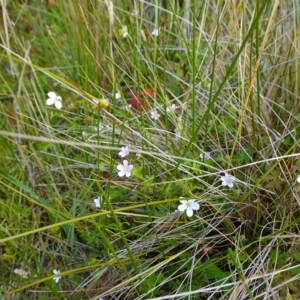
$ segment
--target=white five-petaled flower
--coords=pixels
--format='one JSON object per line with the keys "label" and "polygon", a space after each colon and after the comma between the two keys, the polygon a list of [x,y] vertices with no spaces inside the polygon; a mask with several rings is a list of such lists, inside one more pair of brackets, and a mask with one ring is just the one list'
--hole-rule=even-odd
{"label": "white five-petaled flower", "polygon": [[181,204],[178,206],[178,210],[182,212],[186,211],[188,217],[194,216],[193,215],[193,210],[199,210],[200,206],[195,200],[191,199],[189,200],[180,200]]}
{"label": "white five-petaled flower", "polygon": [[170,108],[169,107],[165,110],[168,112],[175,111],[178,107],[176,104],[172,104]]}
{"label": "white five-petaled flower", "polygon": [[123,147],[122,146],[120,153],[119,151],[119,155],[123,158],[126,157],[129,153],[129,147],[127,146]]}
{"label": "white five-petaled flower", "polygon": [[225,174],[224,176],[221,176],[222,185],[225,186],[229,186],[227,187],[232,188],[235,180],[237,179],[233,176],[226,173]]}
{"label": "white five-petaled flower", "polygon": [[121,93],[119,91],[115,93],[115,99],[119,100],[120,98],[121,100]]}
{"label": "white five-petaled flower", "polygon": [[296,180],[299,184],[300,182],[300,176],[298,176]]}
{"label": "white five-petaled flower", "polygon": [[14,273],[17,274],[26,279],[28,278],[28,275],[30,275],[30,271],[28,272],[24,271],[26,270],[20,269],[14,269]]}
{"label": "white five-petaled flower", "polygon": [[[57,284],[59,282],[62,277],[60,276],[56,277],[54,277],[53,279]],[[60,270],[54,269],[53,272],[55,275],[60,274]]]}
{"label": "white five-petaled flower", "polygon": [[129,165],[128,161],[124,159],[123,164],[119,164],[117,167],[118,171],[119,170],[118,174],[121,178],[122,177],[125,175],[126,177],[130,177],[131,175],[131,170],[133,169],[133,165]]}
{"label": "white five-petaled flower", "polygon": [[51,92],[47,93],[47,94],[49,98],[46,101],[46,105],[52,105],[54,104],[57,109],[61,109],[62,107],[62,98],[59,96],[54,92]]}
{"label": "white five-petaled flower", "polygon": [[100,208],[101,207],[102,197],[103,196],[98,196],[100,197],[96,198],[93,200],[96,208]]}
{"label": "white five-petaled flower", "polygon": [[154,30],[153,28],[152,35],[154,36],[158,36],[160,33],[161,32],[161,28],[155,28]]}
{"label": "white five-petaled flower", "polygon": [[151,118],[155,120],[158,120],[159,116],[160,117],[159,113],[155,110],[150,112],[151,114]]}
{"label": "white five-petaled flower", "polygon": [[123,28],[119,30],[119,35],[120,35],[124,38],[125,38],[129,35],[127,26],[126,25],[121,27]]}
{"label": "white five-petaled flower", "polygon": [[202,159],[207,160],[211,158],[211,153],[209,152],[205,152],[200,154],[200,159]]}

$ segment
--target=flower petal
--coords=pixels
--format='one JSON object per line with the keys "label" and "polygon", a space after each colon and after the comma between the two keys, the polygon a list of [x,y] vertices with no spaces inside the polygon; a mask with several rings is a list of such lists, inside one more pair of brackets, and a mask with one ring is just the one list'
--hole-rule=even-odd
{"label": "flower petal", "polygon": [[121,170],[118,174],[119,177],[123,177],[125,174],[124,170]]}
{"label": "flower petal", "polygon": [[48,98],[46,101],[46,105],[53,105],[55,103],[56,99],[54,98]]}
{"label": "flower petal", "polygon": [[186,212],[188,217],[194,216],[193,215],[193,209],[191,207],[187,207]]}
{"label": "flower petal", "polygon": [[55,106],[57,109],[61,109],[62,107],[62,101],[57,101],[55,102]]}
{"label": "flower petal", "polygon": [[199,210],[200,206],[199,204],[194,201],[191,203],[190,202],[190,207],[194,210]]}
{"label": "flower petal", "polygon": [[56,99],[56,93],[51,91],[52,92],[49,92],[47,93],[48,97],[55,99]]}
{"label": "flower petal", "polygon": [[184,204],[182,204],[178,206],[178,210],[182,212],[186,210],[187,206]]}

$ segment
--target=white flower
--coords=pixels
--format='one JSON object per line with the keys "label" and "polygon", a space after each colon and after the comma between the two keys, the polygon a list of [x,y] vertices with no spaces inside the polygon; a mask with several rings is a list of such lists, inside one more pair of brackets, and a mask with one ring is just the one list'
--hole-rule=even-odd
{"label": "white flower", "polygon": [[54,104],[57,109],[61,109],[62,107],[62,98],[59,96],[54,92],[50,92],[47,94],[49,98],[46,101],[46,105],[52,105]]}
{"label": "white flower", "polygon": [[121,93],[120,92],[116,92],[115,97],[115,99],[119,100],[120,98],[121,100]]}
{"label": "white flower", "polygon": [[[56,277],[54,277],[53,279],[57,284],[59,282],[62,277],[60,276]],[[60,274],[60,270],[54,269],[53,272],[55,275]]]}
{"label": "white flower", "polygon": [[175,111],[178,107],[176,104],[172,104],[170,108],[169,107],[165,110],[168,112]]}
{"label": "white flower", "polygon": [[296,180],[299,184],[300,182],[300,176],[298,176]]}
{"label": "white flower", "polygon": [[202,159],[207,160],[211,158],[211,153],[209,152],[205,152],[200,154],[200,159],[201,159],[204,160]]}
{"label": "white flower", "polygon": [[119,164],[117,167],[117,168],[120,172],[117,174],[121,177],[124,177],[122,176],[126,175],[126,177],[130,177],[131,175],[131,170],[133,169],[133,165],[129,165],[128,161],[124,159],[123,164]]}
{"label": "white flower", "polygon": [[226,173],[225,174],[224,176],[221,176],[222,185],[225,186],[227,186],[231,188],[233,187],[234,182],[236,179],[235,177]]}
{"label": "white flower", "polygon": [[126,157],[129,153],[129,147],[127,146],[123,147],[122,146],[120,153],[119,151],[119,155],[123,158]]}
{"label": "white flower", "polygon": [[14,273],[19,275],[24,278],[27,279],[27,277],[30,273],[31,272],[27,272],[22,269],[14,269]]}
{"label": "white flower", "polygon": [[182,212],[185,211],[186,211],[188,217],[194,216],[193,215],[193,210],[199,210],[200,206],[199,204],[194,201],[196,200],[191,199],[189,200],[180,200],[181,204],[178,206],[178,210]]}
{"label": "white flower", "polygon": [[156,110],[150,112],[151,114],[151,118],[155,120],[159,120],[158,119],[160,116]]}
{"label": "white flower", "polygon": [[129,35],[127,26],[126,25],[121,27],[123,28],[119,30],[119,35],[120,35],[124,38],[125,38]]}
{"label": "white flower", "polygon": [[103,196],[98,196],[100,197],[96,198],[93,200],[96,208],[100,208],[101,207],[102,197]]}
{"label": "white flower", "polygon": [[154,36],[158,36],[160,33],[161,32],[161,28],[155,28],[154,30],[153,28],[152,35]]}

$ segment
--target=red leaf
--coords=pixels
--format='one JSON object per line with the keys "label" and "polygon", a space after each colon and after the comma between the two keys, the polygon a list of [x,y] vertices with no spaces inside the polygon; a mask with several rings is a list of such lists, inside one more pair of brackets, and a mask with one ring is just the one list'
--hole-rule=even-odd
{"label": "red leaf", "polygon": [[108,179],[110,176],[109,172],[105,171],[104,172],[103,170],[102,175],[104,179]]}
{"label": "red leaf", "polygon": [[141,95],[147,95],[151,97],[152,98],[156,97],[155,96],[155,93],[153,89],[151,88],[147,88],[143,90],[142,89]]}
{"label": "red leaf", "polygon": [[17,124],[16,118],[16,114],[14,109],[10,109],[8,112],[7,117],[8,121],[11,125],[16,126]]}
{"label": "red leaf", "polygon": [[[153,98],[155,97],[155,93],[153,89],[151,88],[147,88],[143,90],[142,90],[140,94],[140,95],[133,93],[131,94],[133,98],[129,100],[128,104],[132,106],[131,107],[139,112],[146,111],[150,108],[149,102],[146,98],[146,96]],[[142,99],[144,100],[141,100]]]}
{"label": "red leaf", "polygon": [[135,97],[136,98],[132,98],[130,101],[129,99],[129,103],[128,101],[129,105],[131,105],[131,107],[137,110],[139,110],[140,104],[137,98]]}

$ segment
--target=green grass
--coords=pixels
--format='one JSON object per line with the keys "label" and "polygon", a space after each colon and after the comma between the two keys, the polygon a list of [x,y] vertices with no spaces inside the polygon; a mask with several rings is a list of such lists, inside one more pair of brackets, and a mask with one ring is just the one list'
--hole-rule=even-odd
{"label": "green grass", "polygon": [[[300,123],[299,86],[299,3],[295,1],[190,1],[165,1],[164,6],[158,1],[70,1],[12,1],[0,2],[2,20],[0,24],[0,151],[0,299],[129,299],[240,299],[300,299],[299,184],[296,179],[300,175],[299,158]],[[195,200],[201,207],[190,217],[178,211],[179,200]],[[50,90],[62,97],[62,110],[45,104]],[[125,159],[134,166],[130,177],[119,177],[117,167]],[[236,178],[233,187],[222,186],[221,178],[226,172]],[[124,159],[118,154],[123,146],[128,146],[131,152]],[[56,284],[54,270],[60,270],[61,280]],[[95,207],[94,199],[102,196],[101,207]],[[210,152],[211,159],[199,158],[204,152]],[[122,37],[123,26],[127,26],[128,36]],[[154,28],[161,28],[158,36],[151,34]],[[157,110],[158,119],[151,118],[151,112]],[[173,103],[178,107],[168,112]],[[120,91],[121,99],[114,97]]]}

